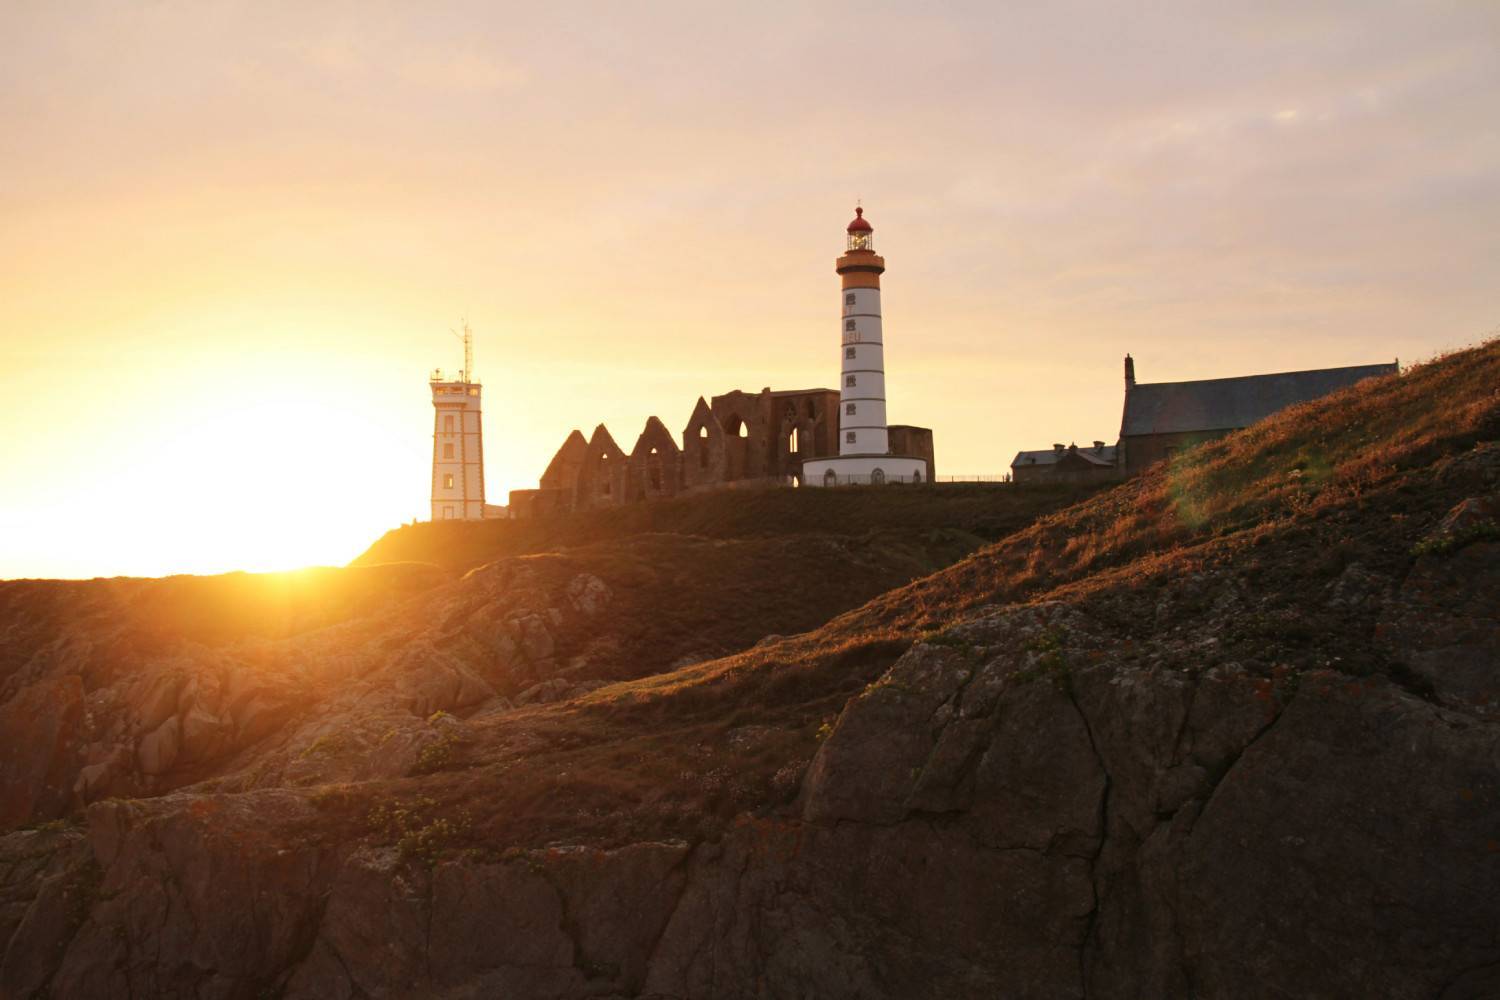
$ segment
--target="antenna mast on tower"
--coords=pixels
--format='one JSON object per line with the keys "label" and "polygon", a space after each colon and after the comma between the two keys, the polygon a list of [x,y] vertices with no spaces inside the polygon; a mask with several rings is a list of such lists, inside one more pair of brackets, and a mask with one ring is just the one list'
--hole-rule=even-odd
{"label": "antenna mast on tower", "polygon": [[464,349],[464,367],[460,374],[460,381],[466,384],[471,383],[473,379],[472,333],[465,317],[462,321],[462,333],[450,329],[451,333],[462,340]]}

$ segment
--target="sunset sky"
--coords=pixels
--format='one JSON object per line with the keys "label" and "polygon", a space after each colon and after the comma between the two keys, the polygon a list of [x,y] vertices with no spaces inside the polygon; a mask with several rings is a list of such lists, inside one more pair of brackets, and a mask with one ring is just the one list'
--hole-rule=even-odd
{"label": "sunset sky", "polygon": [[491,503],[535,480],[568,431],[605,422],[627,451],[651,413],[679,432],[700,393],[834,385],[839,365],[837,255],[858,196],[889,266],[883,285],[891,420],[933,427],[939,474],[1004,472],[1017,449],[1118,437],[1122,356],[1130,350],[1144,382],[1423,358],[1492,335],[1500,324],[1500,3],[848,3],[666,4],[94,3],[2,0],[0,37],[0,577],[146,575],[345,563],[387,528],[426,515],[432,425],[427,371],[461,366],[451,329],[466,315],[477,335]]}

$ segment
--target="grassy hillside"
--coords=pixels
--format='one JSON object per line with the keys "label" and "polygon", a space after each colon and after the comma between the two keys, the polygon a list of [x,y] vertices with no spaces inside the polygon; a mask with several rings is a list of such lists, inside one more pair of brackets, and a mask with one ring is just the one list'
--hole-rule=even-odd
{"label": "grassy hillside", "polygon": [[922,545],[933,530],[947,532],[950,538],[969,535],[975,548],[1023,527],[1039,516],[1087,496],[1090,487],[1007,487],[973,483],[875,488],[733,490],[690,495],[662,501],[534,520],[467,522],[424,522],[391,530],[351,564],[357,566],[406,561],[428,562],[460,572],[503,557],[550,551],[646,534],[696,535],[717,540],[823,535],[842,537],[879,536],[898,543]]}

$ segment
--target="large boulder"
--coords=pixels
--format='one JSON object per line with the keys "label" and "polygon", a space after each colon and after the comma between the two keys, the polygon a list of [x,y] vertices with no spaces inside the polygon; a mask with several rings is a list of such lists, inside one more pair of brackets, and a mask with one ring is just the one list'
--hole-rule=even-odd
{"label": "large boulder", "polygon": [[62,815],[69,805],[78,767],[84,702],[82,678],[70,674],[43,680],[24,688],[0,708],[0,800],[0,831],[35,820],[44,820]]}
{"label": "large boulder", "polygon": [[1440,698],[1450,705],[1500,717],[1500,593],[1500,531],[1482,532],[1497,525],[1489,513],[1495,501],[1469,500],[1453,509],[1434,533],[1418,548],[1419,556],[1397,592],[1387,602],[1378,635],[1391,656],[1429,683]]}
{"label": "large boulder", "polygon": [[141,739],[137,749],[137,754],[141,771],[148,776],[159,776],[169,772],[177,760],[181,745],[181,721],[173,715]]}

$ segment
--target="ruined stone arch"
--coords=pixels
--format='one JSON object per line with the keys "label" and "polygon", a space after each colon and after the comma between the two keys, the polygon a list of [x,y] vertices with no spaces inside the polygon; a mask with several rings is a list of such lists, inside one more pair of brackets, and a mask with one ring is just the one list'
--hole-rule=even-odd
{"label": "ruined stone arch", "polygon": [[604,425],[599,424],[588,442],[579,468],[575,489],[575,508],[582,509],[591,507],[612,506],[626,502],[628,476],[627,459]]}
{"label": "ruined stone arch", "polygon": [[636,442],[630,457],[630,492],[632,499],[637,499],[675,495],[682,488],[682,452],[665,426],[657,417],[651,416]]}
{"label": "ruined stone arch", "polygon": [[759,411],[761,399],[736,390],[722,397],[715,397],[713,412],[724,432],[724,478],[730,481],[767,475],[766,464],[767,447],[765,417]]}
{"label": "ruined stone arch", "polygon": [[571,490],[575,487],[578,473],[588,448],[588,443],[579,430],[574,429],[567,437],[547,467],[540,480],[539,486],[544,489],[562,489]]}
{"label": "ruined stone arch", "polygon": [[799,407],[788,406],[783,416],[775,443],[772,474],[781,477],[798,477],[803,462],[817,456],[817,424],[812,418],[798,414]]}
{"label": "ruined stone arch", "polygon": [[682,453],[681,457],[682,479],[684,488],[721,483],[725,480],[725,467],[724,430],[706,400],[700,396],[682,436]]}

